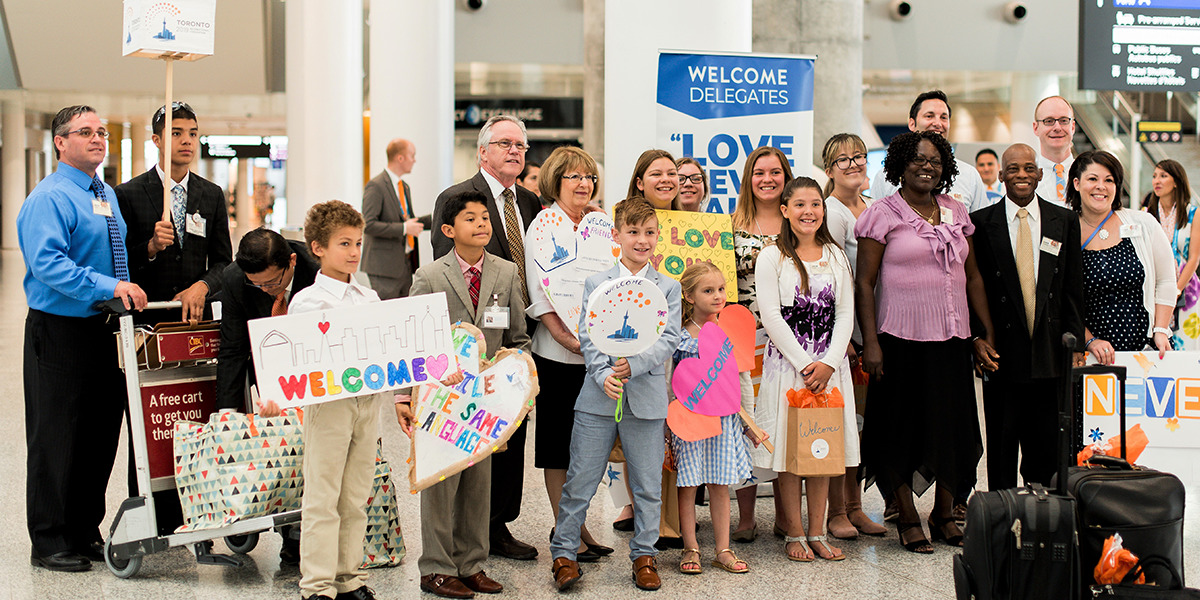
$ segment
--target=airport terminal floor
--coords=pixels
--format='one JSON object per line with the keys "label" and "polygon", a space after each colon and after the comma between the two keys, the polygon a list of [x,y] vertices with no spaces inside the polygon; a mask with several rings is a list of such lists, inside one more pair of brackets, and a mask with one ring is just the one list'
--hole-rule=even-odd
{"label": "airport terminal floor", "polygon": [[[56,573],[29,566],[30,547],[25,524],[25,453],[21,373],[23,328],[27,309],[21,283],[25,268],[17,250],[0,251],[0,407],[0,414],[9,415],[0,424],[0,529],[8,534],[0,538],[0,599],[63,599],[84,598],[173,600],[195,598],[298,599],[299,569],[279,564],[280,537],[265,533],[242,567],[198,566],[190,551],[180,547],[146,557],[139,573],[129,580],[118,579],[100,562],[86,573]],[[885,538],[862,537],[854,541],[834,541],[849,558],[841,562],[794,563],[787,560],[781,541],[771,536],[773,505],[769,496],[757,500],[758,540],[750,544],[735,544],[735,551],[752,566],[750,574],[734,575],[709,566],[713,551],[712,531],[706,508],[698,508],[704,573],[695,577],[677,573],[680,550],[669,550],[658,554],[663,586],[658,592],[642,592],[633,586],[626,554],[630,534],[615,532],[610,525],[617,513],[603,489],[594,499],[587,524],[600,542],[618,549],[614,555],[583,567],[583,579],[563,597],[580,599],[656,598],[802,598],[945,599],[954,598],[951,559],[956,550],[938,542],[933,556],[910,554],[897,543],[894,524]],[[534,544],[540,551],[536,561],[516,561],[493,557],[484,566],[488,574],[506,587],[498,598],[527,599],[560,597],[551,581],[548,536],[552,521],[541,472],[532,466],[533,442],[528,443],[522,515],[510,528],[516,538]],[[420,590],[417,559],[421,551],[418,498],[405,493],[404,475],[398,475],[400,516],[408,555],[398,567],[371,570],[368,582],[380,599],[435,597]],[[1200,523],[1195,490],[1191,488],[1185,536],[1185,577],[1193,586],[1200,585]],[[390,412],[384,420],[384,452],[398,474],[403,470],[409,446]],[[126,447],[123,441],[109,484],[106,528],[126,491]],[[866,512],[880,520],[884,504],[874,489],[863,495]],[[932,493],[917,501],[923,515],[932,507]],[[222,542],[217,541],[215,551],[226,551]],[[981,461],[980,488],[985,484]],[[97,352],[116,351],[112,348],[97,348]],[[530,425],[537,427],[536,413]]]}

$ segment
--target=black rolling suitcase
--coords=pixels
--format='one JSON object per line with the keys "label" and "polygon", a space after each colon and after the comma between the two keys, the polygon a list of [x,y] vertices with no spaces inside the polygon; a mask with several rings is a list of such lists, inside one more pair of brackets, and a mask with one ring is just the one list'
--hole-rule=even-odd
{"label": "black rolling suitcase", "polygon": [[[1079,599],[1082,593],[1076,528],[1075,499],[1066,494],[1061,482],[1066,481],[1070,426],[1069,394],[1064,394],[1059,407],[1059,487],[1053,494],[1037,483],[1021,488],[973,494],[969,502],[962,554],[954,556],[953,564],[956,595],[959,600],[1055,599]],[[1074,335],[1066,334],[1063,341],[1072,349],[1075,344]]]}
{"label": "black rolling suitcase", "polygon": [[[1077,518],[1082,574],[1085,587],[1094,584],[1093,571],[1101,556],[1104,540],[1115,533],[1121,533],[1124,547],[1140,557],[1160,556],[1166,559],[1180,576],[1184,572],[1183,555],[1183,536],[1185,492],[1181,481],[1174,475],[1130,464],[1126,460],[1125,439],[1121,435],[1120,457],[1093,456],[1089,466],[1072,466],[1067,473],[1067,491],[1077,502]],[[1087,374],[1115,374],[1120,384],[1119,403],[1120,432],[1127,432],[1125,413],[1125,367],[1091,366],[1073,369],[1072,382],[1078,382]],[[1170,580],[1170,570],[1156,564],[1145,568],[1148,580]],[[1075,413],[1077,417],[1074,440],[1082,440],[1082,419],[1080,410]]]}

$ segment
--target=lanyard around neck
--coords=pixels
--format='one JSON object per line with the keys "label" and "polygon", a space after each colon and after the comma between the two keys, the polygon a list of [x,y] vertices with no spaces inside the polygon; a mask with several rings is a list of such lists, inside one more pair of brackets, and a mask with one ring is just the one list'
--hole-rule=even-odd
{"label": "lanyard around neck", "polygon": [[1102,230],[1104,225],[1114,213],[1111,209],[1108,214],[1094,230],[1092,234],[1082,243],[1081,249],[1085,248],[1096,235]]}

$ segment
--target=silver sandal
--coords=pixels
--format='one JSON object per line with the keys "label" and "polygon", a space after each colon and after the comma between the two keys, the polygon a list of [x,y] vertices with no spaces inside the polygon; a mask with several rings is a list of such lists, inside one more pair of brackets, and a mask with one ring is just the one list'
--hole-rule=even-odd
{"label": "silver sandal", "polygon": [[846,557],[844,553],[835,555],[831,546],[826,541],[826,535],[820,535],[818,536],[808,536],[807,541],[812,543],[813,548],[816,544],[820,544],[828,554],[833,555],[830,557],[825,557],[813,550],[814,556],[824,560],[835,561],[833,562],[844,560]]}
{"label": "silver sandal", "polygon": [[785,536],[785,550],[787,558],[792,561],[799,562],[813,562],[815,558],[809,557],[797,558],[789,552],[786,552],[786,544],[791,543],[800,543],[809,554],[815,555],[807,543],[808,538],[804,536]]}

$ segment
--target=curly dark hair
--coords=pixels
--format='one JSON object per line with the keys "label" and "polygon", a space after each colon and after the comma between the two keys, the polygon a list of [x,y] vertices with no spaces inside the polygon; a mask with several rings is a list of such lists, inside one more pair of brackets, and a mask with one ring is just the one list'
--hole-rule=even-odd
{"label": "curly dark hair", "polygon": [[947,192],[951,187],[955,178],[959,173],[950,144],[941,134],[929,131],[903,133],[893,138],[888,148],[883,167],[886,180],[896,186],[900,186],[903,174],[908,165],[916,156],[919,143],[923,140],[929,140],[939,152],[942,163],[940,180],[933,191],[934,195]]}

